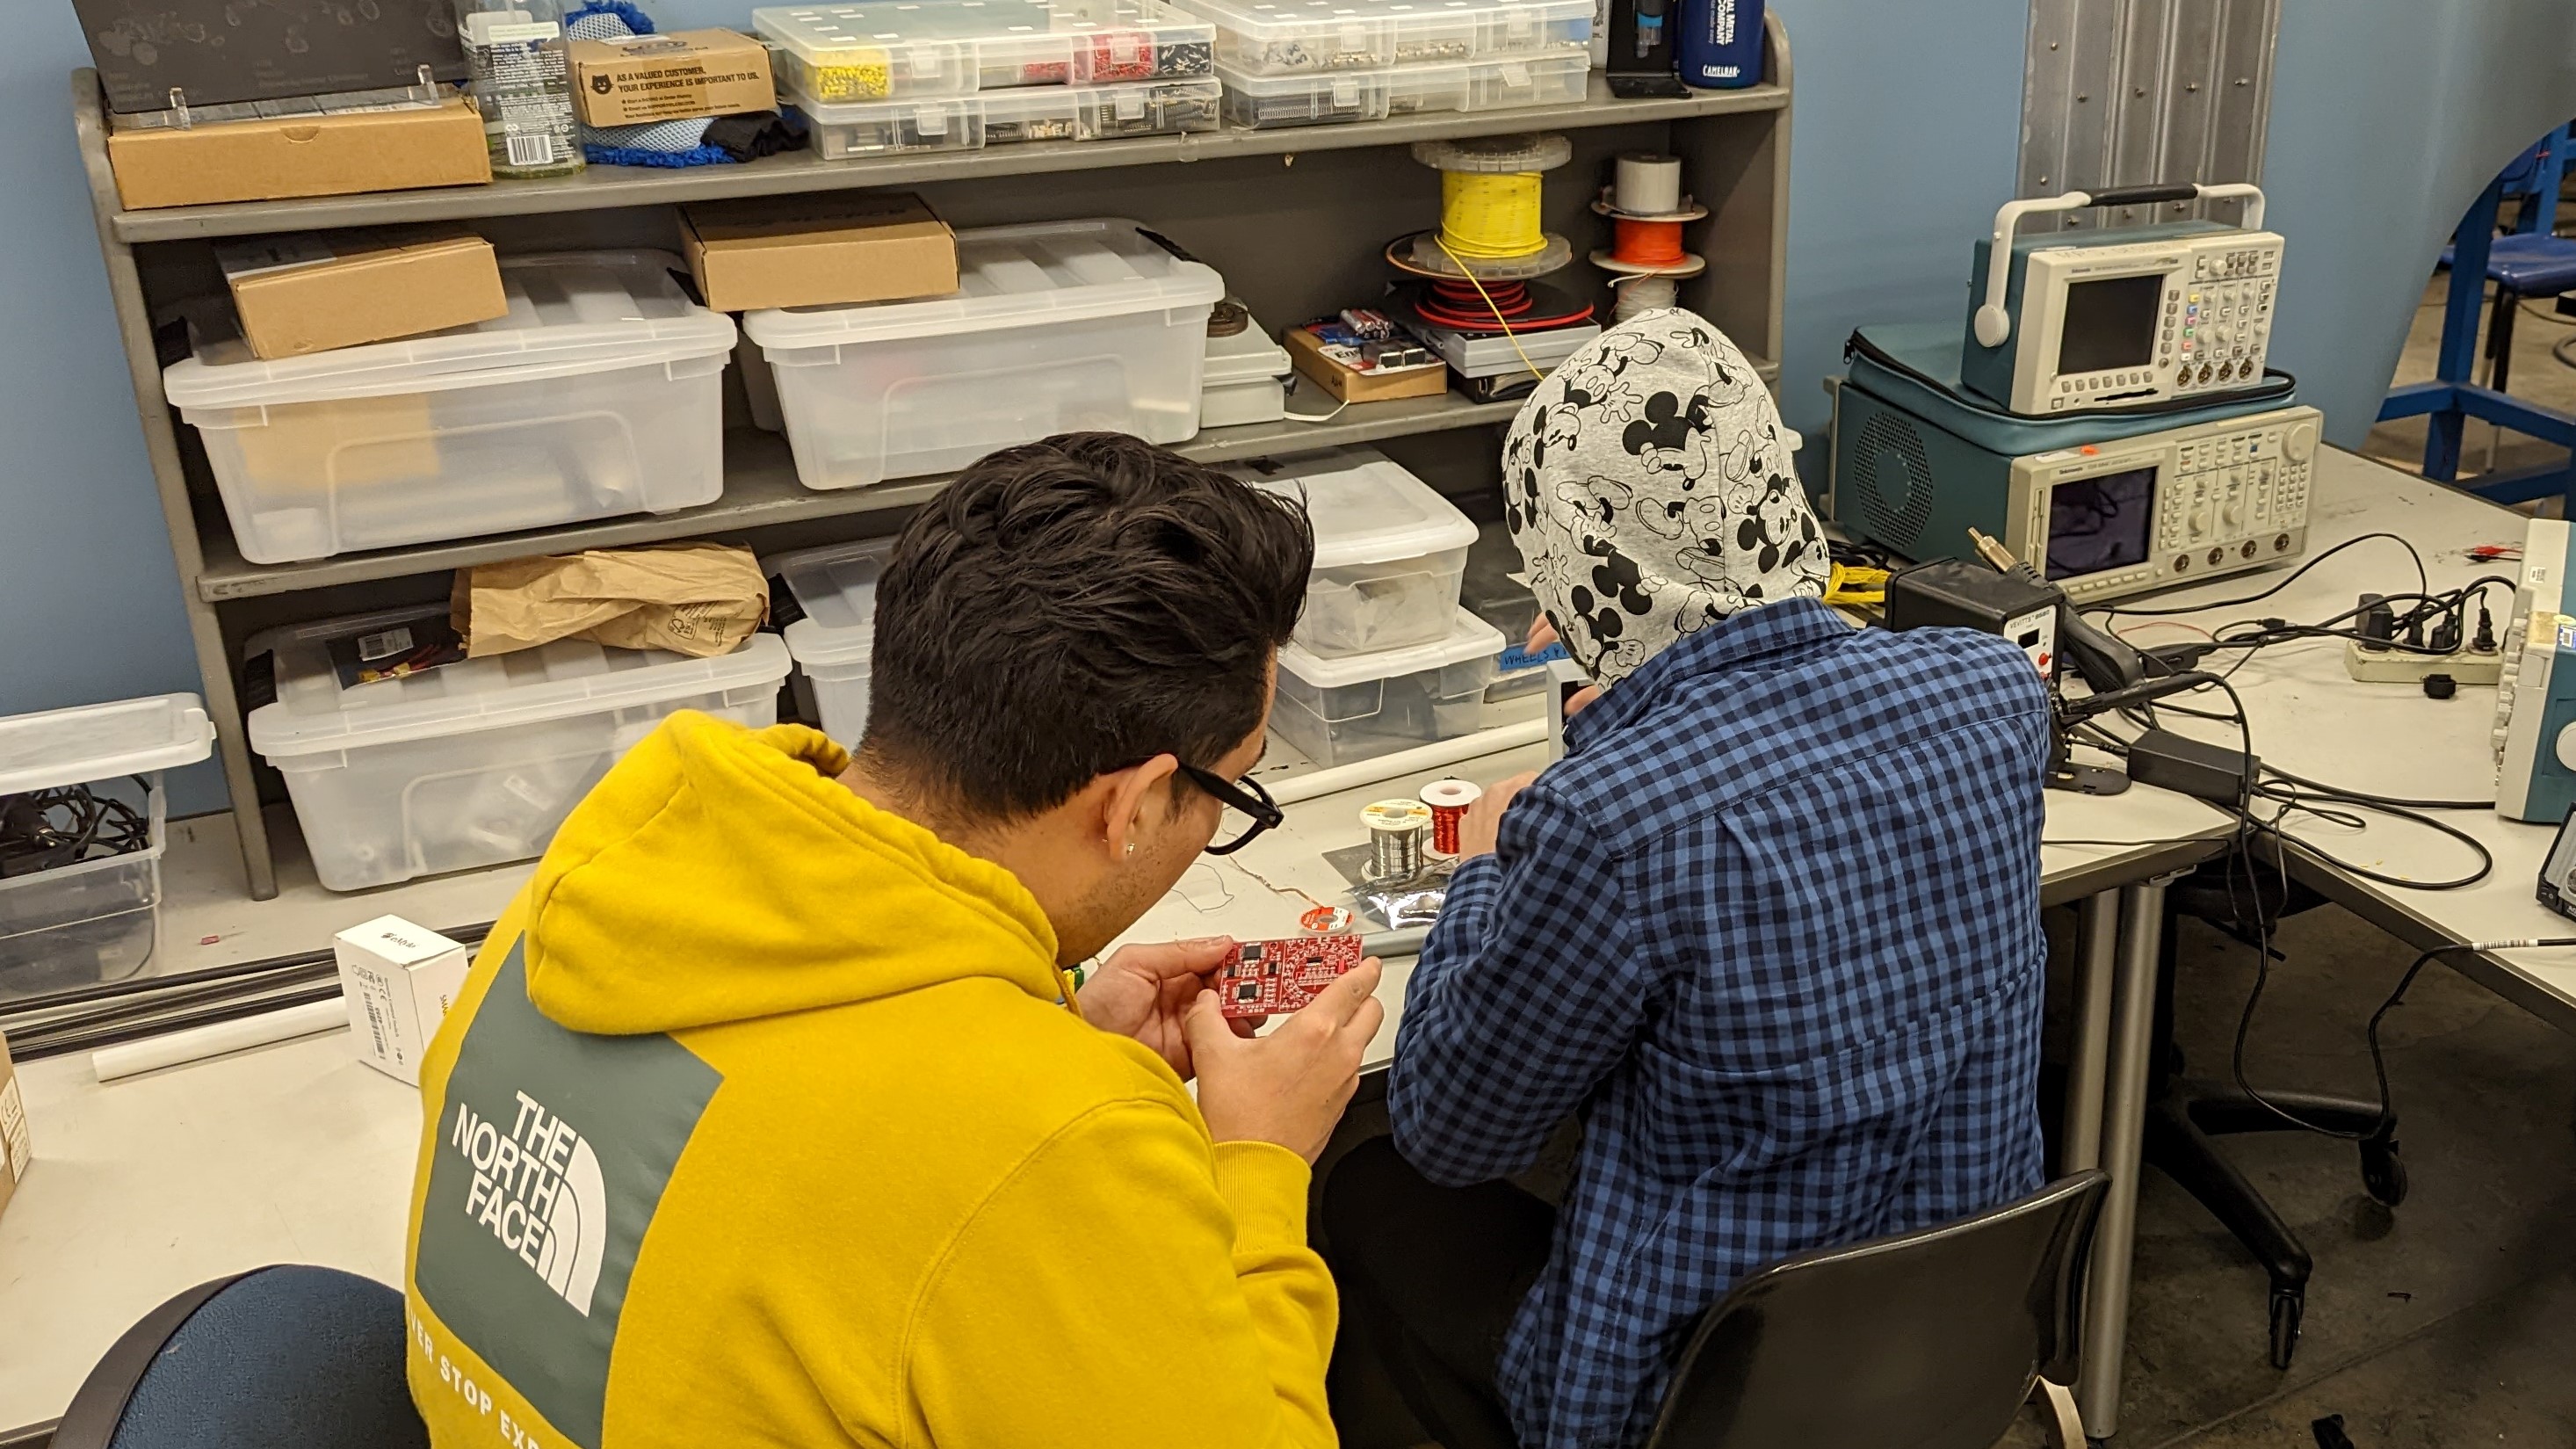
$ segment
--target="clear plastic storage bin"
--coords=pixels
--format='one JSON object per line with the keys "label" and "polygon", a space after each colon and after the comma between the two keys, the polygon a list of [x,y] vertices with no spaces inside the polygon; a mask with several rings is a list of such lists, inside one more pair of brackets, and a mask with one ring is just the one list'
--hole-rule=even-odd
{"label": "clear plastic storage bin", "polygon": [[1378,120],[1389,115],[1388,71],[1273,76],[1252,74],[1221,65],[1218,73],[1223,84],[1225,120],[1242,129],[1265,129]]}
{"label": "clear plastic storage bin", "polygon": [[755,34],[769,44],[781,91],[798,93],[823,106],[888,100],[963,95],[979,88],[974,36],[978,29],[999,30],[1026,23],[1045,7],[1034,0],[938,0],[934,3],[832,4],[757,8],[750,14]]}
{"label": "clear plastic storage bin", "polygon": [[1222,94],[1220,82],[1213,75],[1197,79],[1033,88],[987,93],[978,98],[986,144],[995,145],[1026,141],[1082,141],[1207,131],[1218,127]]}
{"label": "clear plastic storage bin", "polygon": [[[166,819],[162,771],[206,759],[214,732],[197,696],[176,694],[0,719],[0,799],[79,787],[131,809],[139,817],[147,844],[139,850],[78,860],[0,879],[0,1001],[132,977],[148,964],[156,946]],[[77,824],[71,802],[37,799],[57,828]]]}
{"label": "clear plastic storage bin", "polygon": [[732,654],[704,659],[562,639],[530,650],[445,664],[401,677],[343,683],[356,652],[335,663],[331,645],[445,619],[444,604],[357,616],[264,632],[248,644],[252,661],[266,655],[276,694],[247,717],[248,742],[282,773],[321,885],[340,892],[533,857],[543,852],[559,824],[623,752],[678,709],[696,709],[755,728],[775,723],[777,694],[790,669],[786,645],[774,635],[756,633]]}
{"label": "clear plastic storage bin", "polygon": [[1572,50],[1586,59],[1594,14],[1592,0],[1179,0],[1183,7],[1215,23],[1217,63],[1245,74],[1270,76],[1377,70],[1399,65],[1469,61],[1500,55]]}
{"label": "clear plastic storage bin", "polygon": [[1573,104],[1584,100],[1589,70],[1587,57],[1578,52],[1525,58],[1504,58],[1457,65],[1406,66],[1386,73],[1388,115],[1458,112],[1470,113],[1551,104]]}
{"label": "clear plastic storage bin", "polygon": [[1206,322],[1225,285],[1212,268],[1177,256],[1133,221],[1098,219],[967,230],[956,234],[961,289],[951,297],[751,313],[744,326],[771,364],[800,481],[809,488],[832,490],[960,468],[997,448],[1076,430],[1119,430],[1159,444],[1179,443],[1198,432]]}
{"label": "clear plastic storage bin", "polygon": [[822,159],[837,160],[900,153],[976,150],[985,144],[981,104],[974,98],[918,99],[852,104],[822,104],[799,92],[787,92],[783,99],[807,118],[814,149]]}
{"label": "clear plastic storage bin", "polygon": [[551,526],[622,514],[671,511],[711,503],[722,491],[722,372],[736,335],[730,318],[695,305],[672,277],[685,266],[666,252],[626,251],[504,258],[500,269],[511,310],[503,317],[426,336],[270,361],[256,361],[238,339],[201,339],[196,353],[164,371],[165,395],[200,435],[241,556],[256,563],[286,563],[369,549]]}
{"label": "clear plastic storage bin", "polygon": [[1295,631],[1295,643],[1315,656],[1334,659],[1436,643],[1450,636],[1459,607],[1462,578],[1478,528],[1456,506],[1374,448],[1354,447],[1235,466],[1236,475],[1274,492],[1303,499],[1314,531],[1315,549],[1306,602]]}
{"label": "clear plastic storage bin", "polygon": [[854,748],[862,737],[869,712],[876,586],[893,546],[892,539],[876,539],[796,552],[764,561],[765,572],[782,580],[804,617],[786,625],[782,637],[797,667],[793,685],[799,704],[833,740]]}
{"label": "clear plastic storage bin", "polygon": [[1214,23],[1152,0],[1031,0],[1048,14],[1038,24],[983,35],[976,41],[980,84],[986,90],[1028,86],[1105,84],[1210,77],[1213,73]]}
{"label": "clear plastic storage bin", "polygon": [[1494,680],[1497,656],[1505,644],[1500,632],[1462,610],[1453,610],[1448,636],[1432,643],[1384,653],[1336,659],[1319,658],[1296,642],[1281,650],[1271,729],[1321,767],[1331,767],[1473,733],[1483,725],[1485,689]]}

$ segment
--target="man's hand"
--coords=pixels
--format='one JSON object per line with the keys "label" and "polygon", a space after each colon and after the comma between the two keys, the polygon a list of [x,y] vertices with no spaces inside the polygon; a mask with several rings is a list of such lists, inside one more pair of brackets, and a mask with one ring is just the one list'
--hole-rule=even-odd
{"label": "man's hand", "polygon": [[[1526,653],[1534,655],[1559,642],[1561,637],[1550,619],[1543,611],[1534,619],[1524,647]],[[1569,719],[1600,698],[1602,691],[1600,685],[1586,685],[1568,698],[1564,706],[1564,716]]]}
{"label": "man's hand", "polygon": [[[1196,999],[1211,986],[1213,976],[1235,944],[1230,937],[1218,936],[1173,942],[1124,946],[1111,954],[1081,988],[1077,996],[1084,1019],[1098,1029],[1135,1038],[1164,1058],[1185,1081],[1193,1075],[1192,1055],[1184,1023]],[[1238,1034],[1249,1035],[1259,1023],[1245,1020],[1237,1025]]]}
{"label": "man's hand", "polygon": [[1243,1040],[1229,1030],[1213,991],[1200,997],[1191,1005],[1186,1024],[1190,1047],[1199,1069],[1198,1104],[1215,1142],[1260,1141],[1285,1146],[1311,1164],[1320,1156],[1355,1089],[1360,1059],[1384,1020],[1384,1007],[1372,997],[1381,977],[1381,962],[1369,957],[1334,982],[1266,1037]]}
{"label": "man's hand", "polygon": [[1503,814],[1517,794],[1535,780],[1538,772],[1530,770],[1486,786],[1483,794],[1469,806],[1459,826],[1459,860],[1464,860],[1491,853],[1496,849],[1499,826]]}

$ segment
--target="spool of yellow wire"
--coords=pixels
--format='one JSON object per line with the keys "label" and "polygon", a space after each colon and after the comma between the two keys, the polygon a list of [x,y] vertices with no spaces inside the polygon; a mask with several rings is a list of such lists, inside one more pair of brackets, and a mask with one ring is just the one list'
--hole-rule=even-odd
{"label": "spool of yellow wire", "polygon": [[1541,177],[1537,172],[1498,173],[1444,169],[1442,176],[1443,207],[1439,241],[1455,257],[1484,259],[1518,257],[1541,251],[1547,244],[1540,225]]}

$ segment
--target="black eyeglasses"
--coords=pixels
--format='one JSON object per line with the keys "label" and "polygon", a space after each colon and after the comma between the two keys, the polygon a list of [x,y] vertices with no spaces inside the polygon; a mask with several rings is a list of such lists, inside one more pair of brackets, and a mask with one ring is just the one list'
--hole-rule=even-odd
{"label": "black eyeglasses", "polygon": [[1207,846],[1206,853],[1216,855],[1230,854],[1241,849],[1266,831],[1284,823],[1284,813],[1256,779],[1247,776],[1237,784],[1186,763],[1177,763],[1177,770],[1185,778],[1229,809],[1247,818],[1251,823],[1243,832],[1229,840]]}

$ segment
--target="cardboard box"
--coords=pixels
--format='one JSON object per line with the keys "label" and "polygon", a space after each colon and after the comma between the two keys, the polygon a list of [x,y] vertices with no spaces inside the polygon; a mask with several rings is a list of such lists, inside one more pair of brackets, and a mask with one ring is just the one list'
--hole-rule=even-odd
{"label": "cardboard box", "polygon": [[20,1087],[15,1077],[5,1037],[0,1037],[0,1213],[4,1213],[29,1168],[32,1154],[31,1139]]}
{"label": "cardboard box", "polygon": [[408,232],[301,234],[219,244],[215,250],[247,342],[256,358],[278,359],[428,333],[503,316],[509,308],[492,244],[469,231],[454,228]]}
{"label": "cardboard box", "polygon": [[122,205],[129,209],[295,198],[452,185],[486,184],[492,179],[480,112],[460,99],[436,106],[221,122],[180,129],[112,130],[107,145]]}
{"label": "cardboard box", "polygon": [[756,40],[728,30],[710,29],[571,42],[569,52],[575,98],[583,121],[598,128],[663,120],[772,110],[777,103],[767,49]]}
{"label": "cardboard box", "polygon": [[858,303],[953,294],[959,286],[954,234],[919,197],[907,194],[785,198],[685,207],[682,217],[683,249],[707,306],[722,312]]}
{"label": "cardboard box", "polygon": [[362,1060],[408,1084],[418,1085],[421,1057],[463,984],[470,964],[470,954],[462,944],[389,914],[342,932],[333,941],[352,1031]]}
{"label": "cardboard box", "polygon": [[1427,364],[1388,370],[1359,370],[1333,354],[1343,349],[1331,348],[1305,327],[1290,328],[1282,338],[1298,373],[1318,383],[1335,398],[1349,404],[1439,395],[1447,389],[1448,366],[1436,360]]}

